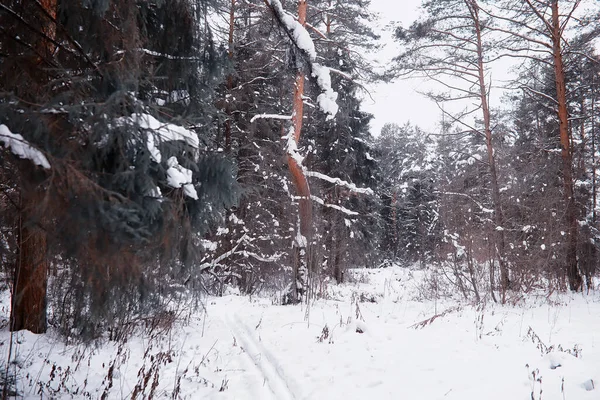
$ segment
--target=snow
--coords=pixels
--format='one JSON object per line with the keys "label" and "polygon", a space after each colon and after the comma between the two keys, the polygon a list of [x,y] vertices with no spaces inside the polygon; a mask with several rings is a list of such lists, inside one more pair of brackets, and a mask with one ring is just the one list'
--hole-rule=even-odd
{"label": "snow", "polygon": [[271,119],[286,120],[290,120],[293,118],[292,117],[288,115],[270,114],[257,114],[251,118],[250,123],[253,123],[255,120],[260,119]]}
{"label": "snow", "polygon": [[295,131],[293,124],[289,129],[287,135],[281,138],[286,141],[286,153],[293,159],[294,159],[298,166],[302,166],[303,160],[304,162],[304,157],[299,153],[297,143],[294,136]]}
{"label": "snow", "polygon": [[300,247],[301,248],[306,248],[307,246],[307,238],[300,233],[300,229],[297,229],[296,232],[295,242],[296,246]]}
{"label": "snow", "polygon": [[[361,269],[346,271],[352,282],[340,286],[324,282],[321,299],[307,305],[285,306],[272,305],[277,293],[264,293],[264,297],[243,297],[228,289],[225,297],[205,299],[206,313],[191,313],[187,323],[179,322],[170,333],[153,339],[149,333],[139,333],[123,344],[108,342],[98,346],[63,345],[52,332],[41,336],[19,331],[12,337],[17,363],[11,365],[20,377],[17,389],[24,399],[47,398],[99,398],[106,390],[108,398],[130,398],[134,388],[157,361],[161,359],[155,398],[171,398],[175,387],[179,387],[178,399],[246,400],[325,399],[337,400],[366,399],[539,400],[560,400],[567,399],[590,400],[599,398],[600,366],[600,294],[530,295],[517,305],[475,305],[453,298],[427,299],[423,294],[426,271],[394,266],[386,269]],[[5,327],[0,333],[5,357],[11,337]],[[2,312],[9,312],[7,295],[2,301]],[[113,376],[110,388],[107,377],[112,366]]]}
{"label": "snow", "polygon": [[[162,162],[162,155],[158,147],[161,142],[178,141],[182,141],[186,143],[194,149],[199,149],[199,139],[196,133],[176,124],[161,122],[151,115],[143,113],[134,113],[127,117],[121,117],[115,120],[116,126],[128,126],[133,125],[138,126],[142,129],[150,131],[147,137],[146,145],[152,160],[158,163]],[[195,200],[199,199],[196,189],[192,183],[192,171],[180,165],[176,156],[172,156],[167,161],[167,183],[170,187],[177,188],[182,188],[185,195]],[[148,194],[153,197],[162,197],[159,187],[152,191]]]}
{"label": "snow", "polygon": [[284,10],[279,0],[267,0],[267,2],[272,8],[292,37],[293,41],[297,47],[305,52],[308,56],[311,64],[312,76],[317,79],[317,83],[322,92],[317,98],[317,102],[321,110],[327,114],[326,120],[333,119],[339,108],[336,102],[338,95],[331,87],[330,68],[326,67],[314,62],[317,57],[315,46],[307,30],[293,17]]}
{"label": "snow", "polygon": [[325,201],[317,196],[313,195],[309,196],[313,202],[314,201],[319,204],[325,207],[335,209],[347,215],[351,216],[355,216],[359,215],[359,213],[348,209],[344,207],[333,204],[326,203]]}
{"label": "snow", "polygon": [[343,180],[339,178],[334,178],[315,171],[305,171],[305,175],[308,177],[314,177],[337,185],[346,187],[353,192],[365,194],[370,195],[374,194],[373,190],[369,188],[359,188],[354,184]]}
{"label": "snow", "polygon": [[312,69],[312,76],[316,77],[318,86],[321,88],[322,92],[317,98],[317,102],[322,111],[329,115],[325,118],[328,120],[332,119],[336,115],[339,108],[336,102],[338,95],[332,88],[331,84],[330,69],[315,62]]}
{"label": "snow", "polygon": [[198,201],[198,196],[195,188],[192,183],[192,171],[180,165],[176,157],[172,156],[167,161],[168,168],[166,172],[167,176],[167,184],[174,188],[183,188],[184,194],[193,199]]}
{"label": "snow", "polygon": [[22,136],[22,135],[11,132],[9,128],[4,124],[0,124],[0,142],[3,143],[5,148],[10,148],[11,152],[20,158],[31,160],[34,164],[46,169],[50,169],[51,167],[47,159],[42,152],[36,149],[27,142]]}
{"label": "snow", "polygon": [[309,57],[312,62],[316,59],[316,52],[314,44],[307,30],[295,19],[284,10],[280,1],[278,0],[266,0],[273,8],[275,12],[280,18],[282,22],[290,33],[297,47],[304,51]]}
{"label": "snow", "polygon": [[129,117],[123,117],[119,118],[114,122],[118,125],[129,125],[134,124],[143,129],[149,130],[153,133],[148,135],[147,142],[147,147],[153,160],[159,164],[162,160],[162,156],[157,146],[156,141],[163,142],[182,140],[195,149],[199,148],[199,139],[197,134],[181,126],[170,123],[162,123],[151,115],[143,113],[134,113]]}

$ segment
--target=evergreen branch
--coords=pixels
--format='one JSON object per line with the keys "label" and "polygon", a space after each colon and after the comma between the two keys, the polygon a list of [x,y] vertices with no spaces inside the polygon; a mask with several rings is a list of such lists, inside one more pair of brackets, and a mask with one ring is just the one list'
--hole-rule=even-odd
{"label": "evergreen branch", "polygon": [[48,59],[35,48],[29,44],[25,42],[18,37],[10,34],[2,27],[0,25],[0,32],[1,32],[8,37],[13,40],[34,52],[38,57],[41,60],[45,63],[54,68],[57,68],[58,66]]}
{"label": "evergreen branch", "polygon": [[542,92],[536,90],[526,85],[522,85],[518,87],[523,90],[531,93],[545,98],[555,104],[558,105],[558,101],[554,98]]}
{"label": "evergreen branch", "polygon": [[536,7],[530,0],[525,0],[525,1],[529,6],[532,11],[540,20],[543,24],[548,30],[548,32],[553,32],[553,30],[552,26]]}
{"label": "evergreen branch", "polygon": [[[53,44],[58,48],[64,49],[66,51],[74,55],[74,51],[62,45],[61,43],[50,37],[43,32],[34,27],[9,7],[5,5],[0,3],[0,7],[7,11],[12,17],[16,19],[20,22],[30,30],[37,35],[41,37],[45,40]],[[84,58],[91,64],[99,75],[103,77],[97,66],[83,53]],[[53,64],[49,62],[43,57],[46,62],[52,65]],[[80,52],[84,52],[79,48]],[[68,33],[67,36],[69,38]]]}
{"label": "evergreen branch", "polygon": [[573,4],[573,6],[563,22],[560,27],[560,30],[561,38],[569,22],[573,17],[573,15],[575,11],[579,6],[581,2],[581,0],[576,0]]}
{"label": "evergreen branch", "polygon": [[100,77],[104,77],[98,66],[89,58],[85,52],[81,47],[77,41],[73,39],[66,29],[64,28],[62,24],[59,24],[55,17],[50,14],[46,9],[39,1],[40,0],[35,0],[36,5],[39,7],[46,16],[48,18],[58,27],[59,27],[64,34],[67,39],[78,51],[84,58],[93,68],[97,72]]}

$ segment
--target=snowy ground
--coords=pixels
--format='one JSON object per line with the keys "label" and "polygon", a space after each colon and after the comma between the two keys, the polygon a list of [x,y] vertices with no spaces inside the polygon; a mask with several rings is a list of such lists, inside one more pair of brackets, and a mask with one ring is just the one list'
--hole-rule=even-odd
{"label": "snowy ground", "polygon": [[[402,399],[524,399],[600,399],[600,297],[597,293],[531,298],[517,306],[474,306],[450,300],[442,301],[418,300],[420,272],[395,267],[378,270],[360,270],[353,273],[362,282],[329,288],[330,299],[317,301],[309,307],[272,305],[271,299],[231,296],[207,299],[207,313],[193,317],[188,324],[182,324],[161,340],[137,337],[120,346],[111,342],[95,349],[64,345],[53,336],[19,333],[13,337],[16,364],[11,364],[9,371],[18,375],[17,390],[25,398],[100,398],[105,393],[107,399],[131,398],[139,387],[137,398],[157,397],[199,399]],[[1,350],[6,361],[11,336],[5,328],[0,334]]]}

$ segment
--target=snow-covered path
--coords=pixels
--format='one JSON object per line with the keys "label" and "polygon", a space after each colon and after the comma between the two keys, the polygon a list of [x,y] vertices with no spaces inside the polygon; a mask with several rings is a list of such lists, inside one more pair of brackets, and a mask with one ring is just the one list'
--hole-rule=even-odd
{"label": "snow-covered path", "polygon": [[[315,399],[362,399],[368,397],[376,399],[414,398],[427,399],[528,399],[541,397],[545,399],[600,399],[600,392],[595,387],[600,380],[600,304],[597,297],[576,295],[571,300],[566,297],[556,304],[544,304],[519,307],[491,305],[487,308],[451,303],[417,302],[404,297],[408,293],[399,286],[408,285],[402,272],[379,271],[388,275],[376,289],[368,285],[340,288],[339,301],[318,301],[310,308],[273,306],[259,301],[251,304],[237,297],[215,299],[217,310],[230,310],[236,317],[230,324],[245,338],[254,340],[248,347],[254,360],[267,360],[266,380],[271,382],[273,374],[277,376],[277,385],[293,389],[278,398]],[[445,309],[448,313],[428,323],[418,324],[434,315],[442,314]],[[374,294],[376,303],[359,301],[362,290],[364,299]],[[581,350],[578,359],[568,352]],[[381,290],[387,279],[388,293]],[[329,334],[326,339],[323,334],[325,325]]]}
{"label": "snow-covered path", "polygon": [[[267,298],[252,299],[234,295],[207,299],[207,313],[194,316],[157,341],[140,335],[121,345],[109,342],[100,348],[67,347],[51,334],[38,336],[21,332],[12,339],[16,342],[18,389],[22,398],[57,398],[96,399],[107,393],[107,399],[130,399],[140,382],[157,380],[153,398],[173,398],[228,400],[316,400],[389,399],[520,400],[600,400],[600,294],[531,298],[517,306],[475,306],[454,300],[428,301],[419,298],[419,272],[396,268],[364,271],[363,283],[329,287],[329,300],[319,300],[309,306],[276,306]],[[8,344],[8,331],[0,331],[0,340]],[[148,386],[140,398],[149,398]],[[0,347],[6,353],[7,345]]]}
{"label": "snow-covered path", "polygon": [[248,355],[249,359],[260,372],[269,388],[273,399],[280,400],[295,400],[303,397],[299,392],[297,387],[293,382],[291,378],[285,375],[278,360],[270,354],[270,353],[246,324],[236,313],[231,313],[227,310],[224,310],[227,325],[232,332],[236,341],[244,352]]}

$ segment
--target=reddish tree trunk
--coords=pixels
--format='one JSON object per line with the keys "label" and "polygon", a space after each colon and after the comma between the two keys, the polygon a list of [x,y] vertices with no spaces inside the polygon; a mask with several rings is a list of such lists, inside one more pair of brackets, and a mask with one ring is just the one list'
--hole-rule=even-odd
{"label": "reddish tree trunk", "polygon": [[595,82],[594,75],[592,75],[592,89],[591,112],[591,147],[592,159],[591,163],[592,167],[592,223],[595,228],[596,220],[597,190],[596,183],[596,149],[595,136],[596,138],[595,129]]}
{"label": "reddish tree trunk", "polygon": [[10,327],[11,331],[28,330],[34,333],[46,333],[46,297],[48,262],[46,253],[47,249],[47,239],[46,232],[38,225],[27,220],[32,213],[32,208],[37,206],[39,202],[36,195],[29,199],[22,195],[22,207],[21,222],[19,228],[19,254],[15,270]]}
{"label": "reddish tree trunk", "polygon": [[[299,226],[295,241],[294,284],[295,291],[292,295],[296,297],[293,301],[302,301],[308,287],[308,256],[309,258],[308,245],[310,240],[312,227],[312,206],[310,198],[310,190],[307,179],[303,172],[302,168],[292,156],[288,154],[288,165],[297,194],[300,197],[299,202]],[[305,77],[303,72],[299,71],[295,80],[292,117],[292,124],[294,131],[294,139],[297,144],[300,140],[303,118],[303,98]],[[298,22],[304,26],[306,21],[306,15],[307,5],[306,0],[298,0]]]}
{"label": "reddish tree trunk", "polygon": [[568,123],[568,115],[566,93],[566,86],[562,54],[561,41],[562,35],[559,17],[558,0],[554,0],[551,5],[552,13],[552,33],[553,55],[556,88],[557,94],[559,126],[561,149],[561,154],[563,162],[563,179],[565,206],[565,220],[567,227],[566,273],[570,289],[575,290],[581,289],[582,283],[582,279],[578,269],[577,258],[577,247],[578,233],[576,209],[574,198],[572,170],[572,164],[571,141]]}
{"label": "reddish tree trunk", "polygon": [[[11,331],[28,330],[34,333],[46,333],[46,302],[48,263],[47,256],[47,235],[40,225],[35,211],[43,201],[43,191],[35,185],[36,179],[35,166],[29,163],[25,168],[31,170],[24,174],[24,180],[28,181],[30,185],[24,184],[21,188],[21,210],[19,232],[19,243],[18,256],[14,274],[14,286],[12,295],[10,325]],[[40,0],[39,6],[43,8],[40,12],[43,23],[41,29],[45,36],[53,40],[56,38],[56,18],[58,5],[57,0]],[[36,46],[37,53],[49,59],[54,56],[55,46],[52,42],[41,37]],[[45,84],[47,79],[44,74],[40,74],[40,85]],[[38,59],[36,64],[41,64],[42,59]]]}

